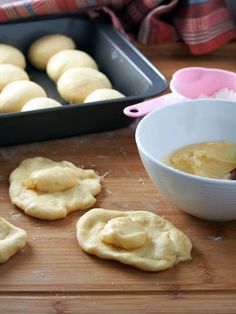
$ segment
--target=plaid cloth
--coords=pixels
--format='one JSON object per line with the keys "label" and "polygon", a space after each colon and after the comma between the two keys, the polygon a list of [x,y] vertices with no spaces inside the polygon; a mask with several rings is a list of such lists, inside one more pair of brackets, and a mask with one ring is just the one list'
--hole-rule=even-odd
{"label": "plaid cloth", "polygon": [[87,11],[91,15],[103,12],[110,15],[112,22],[116,28],[127,33],[130,37],[135,39],[144,44],[159,44],[182,40],[190,50],[192,54],[203,54],[211,52],[226,43],[236,38],[236,27],[224,0],[171,0],[167,1],[161,0],[48,0],[23,0],[19,1],[7,0],[0,0],[0,21],[4,22],[6,21],[20,19],[32,16],[38,16],[70,12]]}

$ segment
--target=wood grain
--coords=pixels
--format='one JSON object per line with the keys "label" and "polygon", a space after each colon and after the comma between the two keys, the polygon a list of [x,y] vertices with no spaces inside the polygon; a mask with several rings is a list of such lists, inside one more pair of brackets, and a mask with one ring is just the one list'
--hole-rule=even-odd
{"label": "wood grain", "polygon": [[[187,215],[163,197],[147,176],[138,155],[134,138],[136,126],[139,121],[135,120],[129,127],[113,131],[69,138],[4,148],[0,148],[0,215],[16,225],[25,229],[29,235],[26,247],[6,263],[0,266],[0,313],[127,313],[134,309],[136,313],[236,313],[236,249],[236,222],[220,223],[204,221]],[[169,270],[157,273],[147,273],[115,262],[102,260],[85,253],[78,246],[75,235],[75,223],[85,211],[72,213],[65,219],[52,222],[43,221],[26,216],[22,211],[11,204],[8,193],[8,180],[10,172],[24,159],[35,156],[43,156],[58,161],[67,160],[87,168],[93,168],[101,175],[107,174],[102,183],[102,192],[97,198],[96,207],[123,210],[150,210],[165,217],[188,235],[193,242],[192,261],[179,264]],[[191,56],[184,46],[177,44],[158,46],[138,46],[142,51],[162,72],[168,80],[177,69],[187,66],[206,66],[236,71],[236,62],[235,55],[236,43],[231,43],[211,55],[196,57]]]}
{"label": "wood grain", "polygon": [[235,314],[236,302],[235,294],[225,294],[223,291],[221,294],[209,293],[208,294],[196,293],[192,294],[172,291],[161,294],[147,293],[135,294],[129,293],[121,294],[111,293],[81,294],[83,295],[57,293],[52,295],[32,295],[22,296],[16,295],[12,296],[6,295],[0,297],[1,306],[5,314],[19,314],[19,309],[23,309],[24,314],[40,313],[45,314],[76,314],[80,313],[91,314],[95,313],[97,314],[110,313],[117,314],[133,312],[139,314],[147,313],[150,314],[181,314],[186,313],[197,314],[201,313],[208,314],[220,314],[224,313],[231,314]]}

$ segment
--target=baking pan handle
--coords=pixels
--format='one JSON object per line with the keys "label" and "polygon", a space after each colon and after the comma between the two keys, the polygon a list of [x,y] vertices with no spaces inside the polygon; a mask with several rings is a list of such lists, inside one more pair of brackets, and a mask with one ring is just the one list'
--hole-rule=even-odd
{"label": "baking pan handle", "polygon": [[132,105],[125,107],[123,111],[125,115],[126,115],[133,118],[141,117],[149,113],[154,110],[166,105],[170,105],[171,104],[179,101],[184,99],[186,99],[174,93],[170,93],[165,95],[142,102]]}

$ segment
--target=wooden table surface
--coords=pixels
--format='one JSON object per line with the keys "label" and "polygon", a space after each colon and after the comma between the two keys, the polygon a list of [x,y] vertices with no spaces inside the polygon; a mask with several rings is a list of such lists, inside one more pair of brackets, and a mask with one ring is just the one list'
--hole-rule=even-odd
{"label": "wooden table surface", "polygon": [[[134,135],[138,119],[127,128],[102,133],[79,136],[69,138],[4,148],[0,148],[0,215],[16,225],[25,229],[28,234],[27,246],[6,263],[0,266],[0,313],[54,313],[58,314],[81,313],[128,313],[132,310],[136,313],[177,313],[181,314],[202,313],[236,313],[236,222],[220,223],[204,221],[190,216],[184,213],[159,194],[157,189],[148,178],[139,158],[134,139]],[[158,273],[148,273],[115,262],[102,260],[87,254],[78,246],[75,235],[75,223],[85,211],[72,213],[65,219],[53,222],[43,221],[29,217],[10,203],[8,192],[8,178],[11,171],[24,159],[35,156],[43,156],[58,161],[65,160],[94,169],[101,175],[108,173],[103,182],[102,191],[97,198],[96,207],[123,210],[148,210],[162,215],[187,234],[193,242],[192,261],[178,264],[174,268]],[[236,43],[230,43],[211,55],[196,57],[191,56],[185,47],[180,44],[139,47],[147,58],[155,64],[169,80],[177,69],[187,66],[203,66],[220,68],[236,71]]]}

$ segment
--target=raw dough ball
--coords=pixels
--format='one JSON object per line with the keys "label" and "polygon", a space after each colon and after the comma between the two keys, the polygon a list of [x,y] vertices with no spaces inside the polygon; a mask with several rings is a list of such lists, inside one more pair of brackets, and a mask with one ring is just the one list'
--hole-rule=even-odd
{"label": "raw dough ball", "polygon": [[145,211],[129,211],[125,212],[112,210],[108,210],[100,208],[96,208],[89,211],[82,216],[77,223],[77,238],[80,246],[87,252],[104,259],[116,260],[122,263],[130,265],[146,271],[160,271],[169,268],[182,261],[190,260],[192,245],[187,236],[182,232],[173,226],[170,222],[151,212]]}
{"label": "raw dough ball", "polygon": [[64,50],[57,53],[53,56],[52,56],[48,62],[47,67],[47,73],[50,78],[56,82],[59,78],[66,70],[77,67],[87,67],[95,69],[99,69],[95,61],[90,55],[83,51],[77,50]]}
{"label": "raw dough ball", "polygon": [[30,62],[37,68],[41,70],[45,70],[48,62],[50,58],[58,52],[67,49],[75,49],[76,47],[75,43],[74,42],[71,38],[64,35],[58,34],[54,34],[52,35],[48,35],[41,37],[34,42],[31,46],[29,50],[28,55]]}
{"label": "raw dough ball", "polygon": [[10,175],[10,184],[9,193],[12,203],[24,210],[26,214],[35,217],[48,220],[53,220],[63,218],[69,213],[81,209],[86,209],[95,204],[96,200],[94,196],[98,194],[101,190],[100,177],[92,170],[84,170],[67,161],[57,162],[41,157],[24,160]]}
{"label": "raw dough ball", "polygon": [[82,67],[80,68],[75,68],[68,70],[62,75],[58,81],[57,86],[58,91],[62,98],[71,103],[79,103],[83,102],[85,98],[95,90],[102,88],[108,88],[108,89],[112,87],[110,82],[108,78],[102,73],[96,70],[91,68]]}
{"label": "raw dough ball", "polygon": [[88,95],[84,101],[84,103],[100,101],[104,100],[115,99],[126,97],[123,94],[116,90],[112,89],[98,89],[92,92],[92,93]]}
{"label": "raw dough ball", "polygon": [[17,66],[25,70],[26,64],[25,58],[22,52],[18,49],[12,46],[5,44],[0,44],[0,64],[12,64]]}
{"label": "raw dough ball", "polygon": [[25,231],[11,224],[7,221],[4,219],[0,217],[0,264],[5,262],[19,250],[25,246],[27,235]]}
{"label": "raw dough ball", "polygon": [[22,108],[21,111],[26,111],[42,109],[50,108],[54,107],[58,107],[62,106],[60,103],[53,99],[45,97],[40,97],[29,100]]}
{"label": "raw dough ball", "polygon": [[9,84],[3,89],[1,94],[0,95],[0,112],[19,112],[25,104],[25,103],[34,98],[41,97],[47,97],[46,93],[42,87],[35,83],[31,81],[16,81]]}
{"label": "raw dough ball", "polygon": [[30,80],[28,74],[21,68],[12,64],[0,64],[0,91],[2,91],[9,83],[20,80]]}

